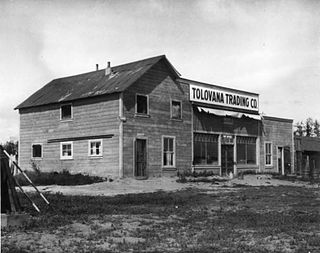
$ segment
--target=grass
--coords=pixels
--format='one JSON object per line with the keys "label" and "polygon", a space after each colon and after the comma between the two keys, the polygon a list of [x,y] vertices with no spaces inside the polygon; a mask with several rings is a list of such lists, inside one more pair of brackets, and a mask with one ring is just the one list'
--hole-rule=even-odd
{"label": "grass", "polygon": [[[94,176],[84,175],[80,173],[74,174],[70,174],[70,172],[66,170],[65,170],[61,172],[51,172],[29,171],[24,171],[27,175],[35,185],[39,186],[40,185],[80,185],[91,184],[100,182],[104,181],[104,179],[100,177]],[[15,176],[17,180],[21,186],[25,186],[30,185],[30,184],[22,174],[19,174]]]}
{"label": "grass", "polygon": [[[34,252],[49,251],[53,249],[58,252],[199,252],[265,252],[320,252],[320,202],[319,188],[277,187],[256,187],[240,188],[235,191],[205,191],[194,189],[189,189],[172,193],[159,191],[155,193],[122,195],[114,197],[65,196],[60,194],[47,194],[46,196],[52,205],[52,209],[46,209],[41,199],[33,194],[33,198],[44,212],[38,214],[22,199],[27,211],[32,214],[32,221],[26,227],[19,231],[15,231],[11,229],[3,231],[2,238],[2,251],[7,252],[11,249],[21,252]],[[44,236],[46,241],[41,241]]]}

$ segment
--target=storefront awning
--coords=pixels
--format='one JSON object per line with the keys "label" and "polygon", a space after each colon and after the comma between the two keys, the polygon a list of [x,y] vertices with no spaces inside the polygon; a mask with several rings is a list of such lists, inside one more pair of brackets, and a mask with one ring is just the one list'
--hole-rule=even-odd
{"label": "storefront awning", "polygon": [[236,118],[240,118],[245,117],[251,118],[256,120],[260,120],[262,119],[260,115],[251,114],[247,113],[235,112],[223,110],[214,109],[210,108],[197,106],[197,108],[199,111],[200,112],[204,111],[205,112],[219,116],[228,116]]}

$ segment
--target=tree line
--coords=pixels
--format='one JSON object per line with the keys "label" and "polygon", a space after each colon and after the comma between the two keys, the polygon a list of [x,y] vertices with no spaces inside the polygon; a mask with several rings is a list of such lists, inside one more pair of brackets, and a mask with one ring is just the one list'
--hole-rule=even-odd
{"label": "tree line", "polygon": [[320,125],[318,120],[314,120],[310,117],[305,120],[306,121],[301,121],[297,122],[294,126],[295,128],[294,135],[297,136],[317,137],[320,138]]}

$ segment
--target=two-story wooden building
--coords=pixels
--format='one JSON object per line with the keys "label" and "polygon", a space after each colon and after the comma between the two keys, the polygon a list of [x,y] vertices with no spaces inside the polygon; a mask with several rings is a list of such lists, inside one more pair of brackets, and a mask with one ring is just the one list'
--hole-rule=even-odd
{"label": "two-story wooden building", "polygon": [[107,177],[125,177],[146,178],[151,176],[174,175],[180,170],[211,170],[219,174],[237,173],[244,170],[269,171],[284,173],[293,173],[293,147],[292,120],[263,116],[259,115],[259,94],[242,91],[181,78],[177,71],[163,55],[118,66],[112,67],[83,74],[53,80],[35,93],[18,106],[20,117],[20,138],[19,163],[25,170],[37,165],[42,171],[53,171],[68,170],[72,173],[80,172]]}

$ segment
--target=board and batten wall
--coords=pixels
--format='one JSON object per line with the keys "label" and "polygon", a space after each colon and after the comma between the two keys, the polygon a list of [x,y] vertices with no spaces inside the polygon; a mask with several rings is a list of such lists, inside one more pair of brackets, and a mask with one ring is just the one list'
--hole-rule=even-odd
{"label": "board and batten wall", "polygon": [[[124,105],[124,114],[126,121],[123,125],[123,137],[124,177],[134,177],[134,147],[136,138],[142,138],[147,140],[147,176],[155,176],[176,175],[177,170],[183,170],[191,168],[192,151],[191,106],[189,102],[189,88],[187,84],[182,84],[175,81],[175,77],[171,75],[165,63],[161,61],[156,64],[134,84],[124,91],[123,97]],[[175,137],[176,143],[176,165],[174,169],[164,169],[162,166],[162,136],[170,136]],[[149,113],[148,117],[142,117],[135,114],[136,94],[148,95],[149,99]],[[171,100],[176,100],[181,101],[182,107],[182,120],[177,120],[171,119]]]}
{"label": "board and batten wall", "polygon": [[[23,170],[32,170],[32,163],[36,164],[41,171],[58,171],[67,170],[71,173],[82,173],[106,177],[110,176],[115,177],[119,177],[119,93],[110,95],[79,100],[72,102],[73,120],[60,121],[60,108],[61,104],[54,104],[30,108],[20,109],[20,144],[19,163]],[[89,136],[98,136],[101,135],[114,135],[110,138],[102,139],[103,143],[103,153],[102,157],[89,157],[88,152],[88,139],[83,139]],[[60,160],[60,142],[51,142],[52,139],[72,138],[83,137],[82,140],[73,140],[73,159],[69,160]],[[43,158],[32,159],[32,144],[42,143],[43,149]]]}

